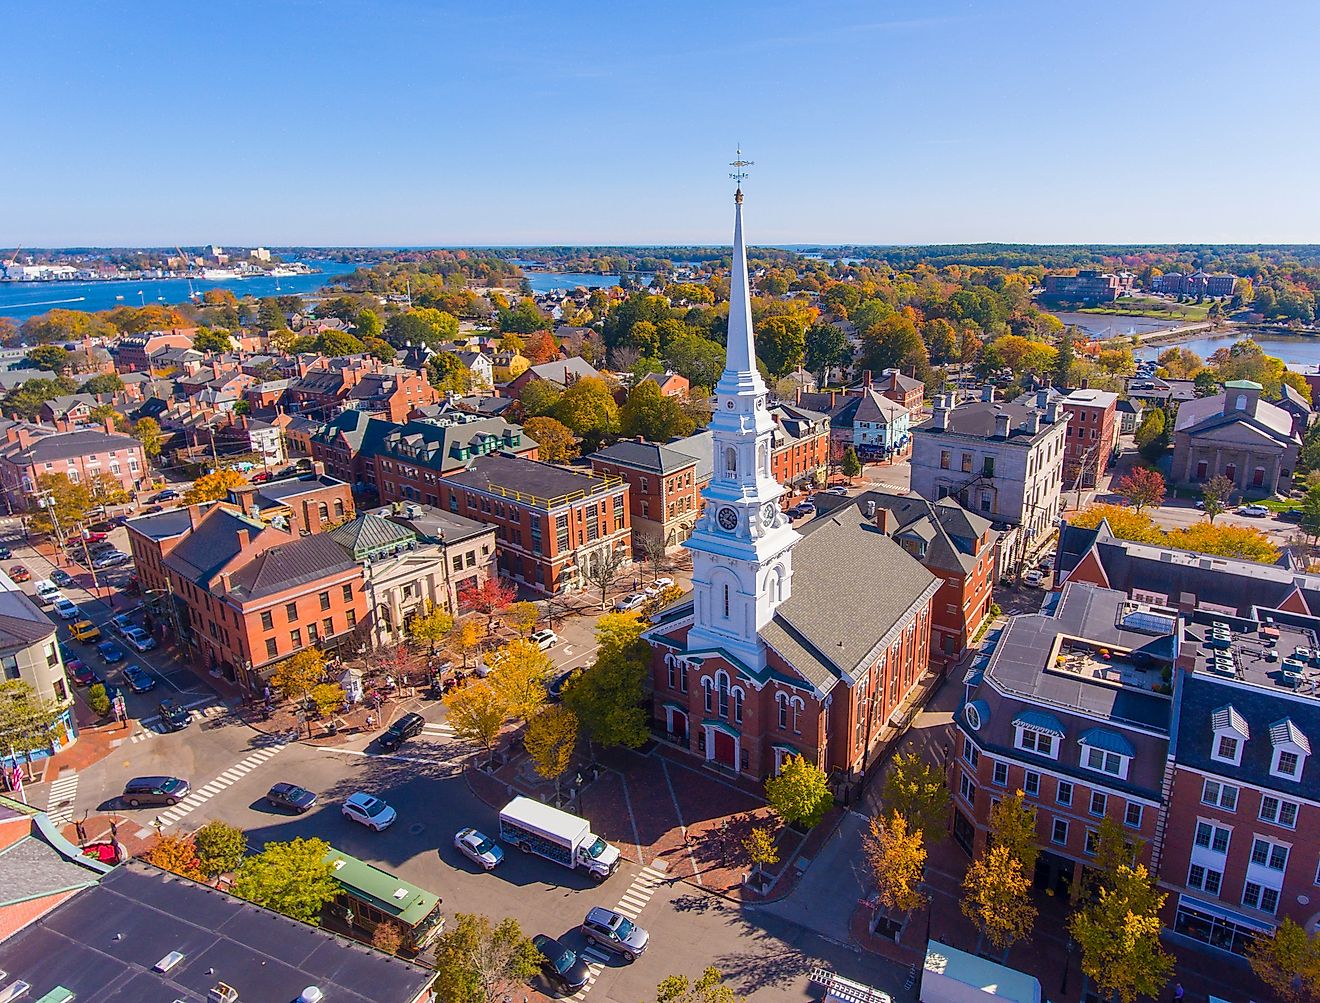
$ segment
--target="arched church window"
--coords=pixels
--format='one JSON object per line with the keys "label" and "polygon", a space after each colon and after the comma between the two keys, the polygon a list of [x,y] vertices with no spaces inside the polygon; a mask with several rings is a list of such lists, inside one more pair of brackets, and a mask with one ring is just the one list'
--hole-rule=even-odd
{"label": "arched church window", "polygon": [[713,685],[712,680],[708,677],[703,677],[702,682],[705,714],[711,714],[713,706]]}
{"label": "arched church window", "polygon": [[725,453],[725,467],[726,477],[731,478],[735,477],[737,473],[737,455],[735,447],[727,447]]}
{"label": "arched church window", "polygon": [[758,452],[758,464],[760,469],[765,476],[770,476],[770,466],[768,458],[768,445],[764,442],[760,444]]}
{"label": "arched church window", "polygon": [[729,714],[729,702],[730,696],[729,677],[722,671],[716,673],[715,679],[718,698],[718,715],[723,718],[727,718]]}
{"label": "arched church window", "polygon": [[778,720],[778,727],[785,730],[788,726],[788,697],[782,692],[776,694],[776,700]]}
{"label": "arched church window", "polygon": [[800,720],[801,712],[805,704],[799,696],[792,699],[792,727],[795,734],[801,734]]}
{"label": "arched church window", "polygon": [[743,708],[745,693],[741,687],[737,687],[732,690],[733,704],[733,720],[737,723],[742,723],[743,717]]}

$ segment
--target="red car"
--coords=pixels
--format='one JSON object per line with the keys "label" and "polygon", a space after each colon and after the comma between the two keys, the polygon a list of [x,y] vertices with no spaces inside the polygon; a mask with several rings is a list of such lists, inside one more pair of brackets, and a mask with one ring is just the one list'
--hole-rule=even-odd
{"label": "red car", "polygon": [[31,579],[31,574],[23,565],[14,565],[9,570],[9,575],[12,580],[18,583],[26,582]]}
{"label": "red car", "polygon": [[103,532],[88,532],[85,538],[88,543],[93,543],[103,541],[107,539],[107,534]]}

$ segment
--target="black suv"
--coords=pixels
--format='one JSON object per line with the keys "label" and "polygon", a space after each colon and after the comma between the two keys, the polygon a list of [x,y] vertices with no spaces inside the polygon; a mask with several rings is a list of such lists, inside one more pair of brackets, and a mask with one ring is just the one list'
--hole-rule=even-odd
{"label": "black suv", "polygon": [[162,724],[168,731],[173,732],[187,728],[191,721],[191,716],[188,710],[177,705],[171,700],[167,699],[161,701],[158,708]]}
{"label": "black suv", "polygon": [[126,783],[122,797],[123,801],[133,808],[144,806],[174,805],[188,796],[191,787],[187,780],[172,777],[150,776],[131,779]]}
{"label": "black suv", "polygon": [[379,743],[382,748],[389,750],[397,749],[405,741],[421,733],[425,725],[425,719],[418,713],[408,713],[396,721],[380,736]]}

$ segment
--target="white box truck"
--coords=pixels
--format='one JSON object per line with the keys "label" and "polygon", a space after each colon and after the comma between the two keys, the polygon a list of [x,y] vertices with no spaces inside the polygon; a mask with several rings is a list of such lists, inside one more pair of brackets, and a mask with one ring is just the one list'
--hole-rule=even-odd
{"label": "white box truck", "polygon": [[511,801],[500,813],[500,839],[526,853],[534,853],[567,867],[585,869],[598,882],[603,881],[617,869],[620,856],[619,850],[592,832],[586,819],[520,795]]}

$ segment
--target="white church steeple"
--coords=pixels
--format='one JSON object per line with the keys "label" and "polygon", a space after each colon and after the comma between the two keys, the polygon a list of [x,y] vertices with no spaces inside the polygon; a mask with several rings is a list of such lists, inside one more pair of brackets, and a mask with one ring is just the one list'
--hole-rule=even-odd
{"label": "white church steeple", "polygon": [[791,547],[800,538],[778,504],[784,489],[770,472],[775,424],[767,410],[767,390],[757,370],[742,217],[743,197],[740,184],[750,163],[742,159],[740,150],[731,176],[740,183],[735,195],[735,221],[725,368],[715,388],[716,406],[709,428],[712,435],[713,475],[703,492],[704,512],[685,545],[692,553],[695,622],[688,635],[689,651],[721,648],[756,672],[765,666],[765,650],[757,634],[791,592]]}

